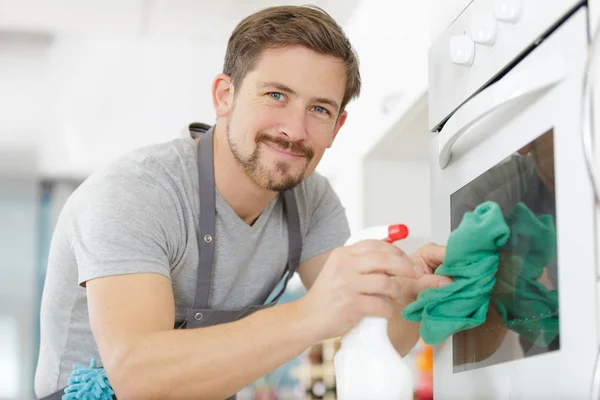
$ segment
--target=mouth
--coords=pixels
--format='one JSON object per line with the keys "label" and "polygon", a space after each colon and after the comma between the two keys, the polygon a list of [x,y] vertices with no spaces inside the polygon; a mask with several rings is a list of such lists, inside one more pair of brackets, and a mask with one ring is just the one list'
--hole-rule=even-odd
{"label": "mouth", "polygon": [[285,149],[283,149],[272,143],[270,143],[266,141],[262,142],[270,149],[275,152],[281,155],[294,159],[306,158],[306,154],[300,153],[295,153],[289,150]]}

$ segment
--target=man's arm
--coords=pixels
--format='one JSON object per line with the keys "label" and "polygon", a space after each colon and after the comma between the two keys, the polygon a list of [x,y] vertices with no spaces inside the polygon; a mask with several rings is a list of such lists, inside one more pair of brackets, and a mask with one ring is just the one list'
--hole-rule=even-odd
{"label": "man's arm", "polygon": [[170,267],[182,248],[178,207],[165,189],[150,176],[121,172],[103,176],[82,187],[70,201],[61,217],[66,219],[66,229],[77,263],[78,284],[86,287],[91,328],[98,347],[103,365],[119,399],[159,399],[182,398],[223,399],[235,393],[261,376],[281,365],[319,340],[324,331],[319,326],[306,322],[315,315],[301,312],[298,302],[259,312],[239,321],[213,327],[176,331],[174,327],[174,299],[170,279]]}
{"label": "man's arm", "polygon": [[303,313],[297,302],[285,304],[255,313],[239,321],[200,329],[173,330],[174,320],[174,302],[170,280],[160,274],[131,274],[94,279],[87,282],[89,315],[93,332],[109,379],[119,399],[160,399],[183,398],[223,399],[234,394],[260,377],[275,369],[320,340],[309,320],[310,315]]}
{"label": "man's arm", "polygon": [[312,286],[315,281],[323,268],[327,260],[331,256],[332,251],[328,251],[300,263],[297,270],[303,284],[308,291]]}
{"label": "man's arm", "polygon": [[185,398],[222,399],[231,395],[320,341],[341,335],[368,315],[390,318],[394,310],[389,301],[399,298],[398,286],[389,276],[394,276],[401,280],[414,276],[413,266],[399,250],[381,241],[366,241],[332,251],[307,294],[296,301],[260,311],[238,321],[210,327],[177,331],[173,330],[174,318],[174,302],[169,279],[159,274],[128,274],[87,280],[89,316],[92,328],[107,374],[119,399],[154,399]]}

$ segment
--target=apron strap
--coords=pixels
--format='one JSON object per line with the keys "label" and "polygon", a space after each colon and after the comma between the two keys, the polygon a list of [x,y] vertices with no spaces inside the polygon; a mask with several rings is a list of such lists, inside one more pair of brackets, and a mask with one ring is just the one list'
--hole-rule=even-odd
{"label": "apron strap", "polygon": [[215,220],[216,208],[213,145],[213,126],[207,132],[201,135],[198,144],[198,154],[199,200],[200,206],[198,243],[199,253],[199,261],[197,271],[197,280],[195,298],[193,308],[208,308],[215,248]]}
{"label": "apron strap", "polygon": [[284,211],[287,217],[289,239],[288,264],[291,274],[295,272],[300,261],[302,248],[302,237],[299,213],[296,198],[292,188],[289,190],[284,192]]}

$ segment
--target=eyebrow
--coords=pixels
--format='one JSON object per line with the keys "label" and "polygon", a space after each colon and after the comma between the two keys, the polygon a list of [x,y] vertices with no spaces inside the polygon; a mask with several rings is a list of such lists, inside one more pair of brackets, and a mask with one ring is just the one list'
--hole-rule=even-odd
{"label": "eyebrow", "polygon": [[[293,95],[297,95],[297,92],[288,86],[278,82],[264,82],[260,84],[260,89],[273,88],[286,92]],[[328,98],[318,97],[316,98],[312,98],[311,100],[322,104],[326,104],[332,106],[337,111],[339,111],[339,106],[337,102]]]}

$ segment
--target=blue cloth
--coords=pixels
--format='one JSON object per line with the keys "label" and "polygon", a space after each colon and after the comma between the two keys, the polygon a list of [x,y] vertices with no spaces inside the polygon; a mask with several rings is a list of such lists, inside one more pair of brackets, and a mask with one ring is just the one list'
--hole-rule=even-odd
{"label": "blue cloth", "polygon": [[96,368],[96,360],[92,359],[88,368],[80,365],[75,365],[67,386],[64,391],[65,394],[62,396],[62,400],[112,400],[114,393],[103,368]]}

